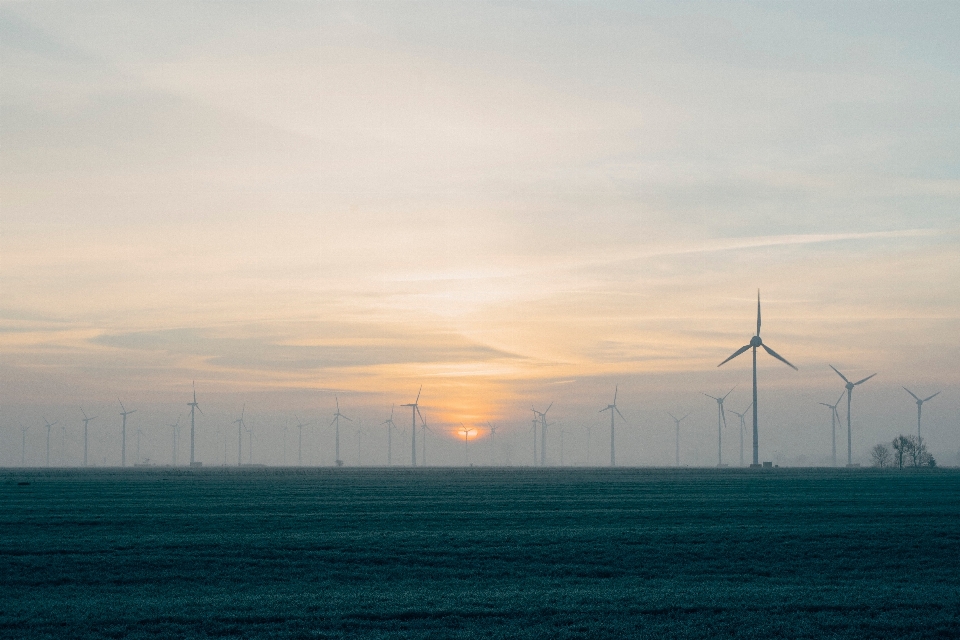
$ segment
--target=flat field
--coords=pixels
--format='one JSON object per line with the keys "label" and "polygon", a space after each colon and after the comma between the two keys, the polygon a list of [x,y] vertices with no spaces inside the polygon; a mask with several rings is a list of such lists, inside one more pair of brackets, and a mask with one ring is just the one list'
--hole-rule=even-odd
{"label": "flat field", "polygon": [[900,471],[797,469],[372,469],[22,470],[0,472],[0,635],[6,638],[185,637],[561,638],[680,637],[903,638],[960,637],[960,470]]}

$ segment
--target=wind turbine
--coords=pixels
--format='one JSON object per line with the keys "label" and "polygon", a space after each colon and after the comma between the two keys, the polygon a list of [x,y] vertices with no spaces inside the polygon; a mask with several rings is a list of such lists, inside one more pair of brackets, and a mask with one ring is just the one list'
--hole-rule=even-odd
{"label": "wind turbine", "polygon": [[136,412],[138,410],[127,411],[122,403],[118,397],[118,402],[120,403],[122,411],[121,410],[122,422],[122,454],[121,459],[122,467],[125,467],[125,431],[127,416],[128,415]]}
{"label": "wind turbine", "polygon": [[298,423],[296,426],[299,432],[298,441],[298,466],[302,466],[302,428],[312,423],[301,423],[298,417],[295,416],[295,420],[296,418]]}
{"label": "wind turbine", "polygon": [[390,418],[382,422],[381,425],[387,425],[388,437],[388,451],[387,462],[388,466],[392,466],[392,432],[396,427],[396,426],[393,420],[394,411],[394,407],[392,404]]}
{"label": "wind turbine", "polygon": [[24,427],[21,422],[22,440],[21,465],[21,467],[25,466],[25,437],[26,433],[29,429],[29,426]]}
{"label": "wind turbine", "polygon": [[730,395],[734,389],[732,389],[722,397],[715,397],[704,393],[704,395],[717,401],[718,407],[718,467],[722,465],[722,427],[726,426],[725,414],[723,404],[726,397]]}
{"label": "wind turbine", "polygon": [[340,457],[339,442],[339,420],[341,417],[349,422],[352,422],[352,420],[340,413],[338,399],[335,395],[336,407],[336,412],[333,420],[330,424],[331,426],[335,425],[335,447],[336,453],[335,462],[336,466],[342,466],[343,462]]}
{"label": "wind turbine", "polygon": [[739,463],[742,468],[744,465],[744,441],[743,439],[745,427],[745,416],[747,411],[752,407],[752,402],[742,413],[730,410],[727,410],[738,416],[740,420],[740,456]]}
{"label": "wind turbine", "polygon": [[668,415],[675,421],[676,435],[676,458],[675,462],[676,466],[680,467],[679,452],[679,445],[680,423],[689,416],[689,413],[678,419],[672,414],[668,412]]}
{"label": "wind turbine", "polygon": [[614,437],[615,433],[614,429],[615,419],[615,413],[621,417],[624,421],[626,421],[619,410],[616,405],[616,400],[618,392],[618,385],[615,388],[615,395],[612,403],[605,408],[601,409],[599,413],[606,411],[610,411],[611,427],[611,436],[610,440],[611,446],[611,461],[610,466],[612,467],[616,465],[615,456],[615,441]]}
{"label": "wind turbine", "polygon": [[540,466],[546,466],[546,432],[549,425],[546,421],[546,414],[552,406],[552,401],[545,411],[540,412],[534,408],[532,408],[535,415],[539,420],[541,427],[540,456]]}
{"label": "wind turbine", "polygon": [[753,399],[752,403],[753,409],[753,465],[759,465],[758,446],[758,401],[756,356],[758,347],[762,347],[767,353],[796,370],[797,368],[765,344],[760,337],[761,319],[760,294],[758,289],[757,323],[756,328],[756,335],[751,338],[749,343],[735,352],[717,366],[719,367],[752,348],[753,356]]}
{"label": "wind turbine", "polygon": [[242,433],[244,429],[245,425],[244,417],[245,409],[245,403],[242,408],[241,416],[236,420],[232,423],[238,425],[238,466],[242,466]]}
{"label": "wind turbine", "polygon": [[176,423],[171,424],[167,425],[172,428],[172,437],[173,441],[172,456],[172,466],[177,466],[177,447],[180,415],[179,414]]}
{"label": "wind turbine", "polygon": [[917,406],[918,410],[918,439],[920,438],[921,416],[922,407],[923,403],[928,401],[940,393],[939,391],[936,393],[926,398],[922,399],[905,387],[903,387],[916,401]]}
{"label": "wind turbine", "polygon": [[852,440],[851,417],[852,393],[854,387],[860,385],[876,375],[876,373],[869,376],[854,383],[850,382],[847,378],[832,365],[828,365],[844,380],[848,401],[847,419],[848,429],[848,466],[852,465]]}
{"label": "wind turbine", "polygon": [[496,459],[494,443],[494,438],[497,431],[500,427],[492,424],[488,420],[487,424],[490,432],[490,462],[491,466],[496,466]]}
{"label": "wind turbine", "polygon": [[49,467],[50,443],[50,436],[51,428],[56,425],[58,421],[51,423],[44,417],[43,418],[47,430],[46,447],[46,466]]}
{"label": "wind turbine", "polygon": [[826,403],[818,403],[831,409],[832,437],[832,462],[833,466],[836,466],[836,425],[840,420],[837,407],[847,391],[845,390],[833,405]]}
{"label": "wind turbine", "polygon": [[88,423],[93,420],[97,419],[97,416],[91,417],[87,417],[81,406],[81,411],[84,416],[83,420],[84,424],[84,451],[83,466],[86,467],[88,458]]}
{"label": "wind turbine", "polygon": [[474,427],[468,428],[461,422],[462,432],[464,434],[465,444],[465,466],[469,466],[468,441],[469,434],[477,430]]}
{"label": "wind turbine", "polygon": [[193,387],[193,401],[187,405],[190,406],[191,429],[190,450],[190,467],[195,465],[194,453],[195,431],[195,411],[200,411],[201,415],[203,413],[200,409],[196,399],[195,382],[194,380]]}
{"label": "wind turbine", "polygon": [[412,466],[417,467],[416,452],[416,431],[417,427],[416,422],[416,416],[420,413],[418,403],[420,395],[422,391],[422,384],[421,386],[416,399],[414,403],[400,405],[403,406],[412,408]]}

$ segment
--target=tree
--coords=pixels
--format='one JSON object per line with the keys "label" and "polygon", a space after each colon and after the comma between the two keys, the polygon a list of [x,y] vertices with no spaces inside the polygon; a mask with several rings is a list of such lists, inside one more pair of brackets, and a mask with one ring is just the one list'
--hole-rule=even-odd
{"label": "tree", "polygon": [[871,451],[871,456],[874,466],[882,468],[889,465],[891,458],[890,450],[883,444],[877,444]]}
{"label": "tree", "polygon": [[898,468],[902,470],[905,460],[909,455],[913,447],[912,437],[901,435],[893,440],[892,447],[895,452],[895,459],[898,465]]}

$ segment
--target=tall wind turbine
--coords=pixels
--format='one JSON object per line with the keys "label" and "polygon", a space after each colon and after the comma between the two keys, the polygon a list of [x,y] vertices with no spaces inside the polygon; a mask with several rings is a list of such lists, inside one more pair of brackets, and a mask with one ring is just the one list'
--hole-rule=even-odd
{"label": "tall wind turbine", "polygon": [[125,467],[125,430],[127,418],[127,415],[131,414],[136,412],[136,410],[127,411],[121,401],[118,399],[122,409],[121,413],[122,419],[122,454],[121,459],[122,467]]}
{"label": "tall wind turbine", "polygon": [[298,466],[302,468],[302,431],[303,427],[307,426],[312,423],[301,423],[298,417],[295,416],[295,420],[296,418],[298,423],[295,428],[298,428]]}
{"label": "tall wind turbine", "polygon": [[615,430],[615,411],[624,421],[626,421],[617,407],[616,402],[618,391],[618,386],[615,386],[615,395],[612,403],[598,413],[610,410],[611,430],[610,442],[611,446],[611,459],[610,466],[612,467],[616,465],[615,456]]}
{"label": "tall wind turbine", "polygon": [[392,466],[392,431],[397,428],[393,420],[394,411],[394,407],[392,404],[390,418],[382,422],[381,425],[387,425],[388,437],[388,448],[387,465]]}
{"label": "tall wind turbine", "polygon": [[718,405],[718,467],[722,465],[722,427],[726,427],[725,413],[723,403],[726,398],[734,389],[732,388],[728,393],[721,397],[715,397],[704,393],[704,395],[715,400]]}
{"label": "tall wind turbine", "polygon": [[333,420],[330,424],[331,426],[335,426],[335,453],[336,451],[335,462],[336,466],[342,466],[343,462],[340,457],[339,440],[340,442],[339,433],[339,420],[341,417],[349,422],[353,421],[340,412],[338,399],[335,395],[336,407],[336,412]]}
{"label": "tall wind turbine", "polygon": [[465,466],[469,466],[469,462],[468,443],[469,434],[477,430],[473,427],[468,428],[461,422],[462,431],[460,432],[464,434],[465,444]]}
{"label": "tall wind turbine", "polygon": [[238,466],[242,466],[242,435],[245,425],[244,417],[245,411],[245,403],[242,408],[241,416],[236,420],[232,422],[238,425]]}
{"label": "tall wind turbine", "polygon": [[679,451],[679,443],[680,427],[680,423],[689,416],[689,413],[678,419],[672,414],[668,412],[668,415],[675,421],[676,437],[676,446],[675,463],[678,468],[680,466]]}
{"label": "tall wind turbine", "polygon": [[487,424],[490,432],[490,462],[491,466],[496,466],[496,457],[494,443],[494,438],[497,431],[500,427],[492,424],[488,420]]}
{"label": "tall wind turbine", "polygon": [[921,430],[921,418],[922,404],[930,400],[940,393],[939,391],[932,395],[926,398],[922,399],[905,387],[903,387],[916,401],[918,412],[918,439],[920,438]]}
{"label": "tall wind turbine", "polygon": [[844,380],[848,403],[847,417],[848,431],[848,466],[852,465],[852,440],[851,417],[852,393],[854,387],[860,385],[876,375],[876,373],[869,376],[855,383],[850,382],[847,378],[832,365],[828,365]]}
{"label": "tall wind turbine", "polygon": [[200,411],[201,415],[203,413],[200,409],[196,399],[195,382],[193,384],[193,401],[187,405],[190,406],[191,429],[190,436],[190,467],[195,465],[194,449],[195,435],[195,411]]}
{"label": "tall wind turbine", "polygon": [[171,424],[167,425],[172,428],[172,437],[173,441],[172,456],[172,466],[176,466],[177,464],[178,435],[180,415],[179,414],[176,423]]}
{"label": "tall wind turbine", "polygon": [[87,417],[81,406],[81,411],[84,416],[83,420],[84,424],[84,451],[83,466],[86,467],[88,458],[88,423],[93,420],[97,419],[97,416],[91,417]]}
{"label": "tall wind turbine", "polygon": [[552,406],[552,401],[543,412],[540,412],[534,408],[532,409],[541,426],[540,453],[540,466],[546,466],[546,435],[548,424],[546,420],[546,414]]}
{"label": "tall wind turbine", "polygon": [[836,425],[840,420],[837,407],[846,393],[846,389],[834,404],[822,403],[818,403],[831,409],[832,437],[832,462],[833,466],[836,466]]}
{"label": "tall wind turbine", "polygon": [[745,419],[746,412],[750,410],[752,403],[742,413],[731,410],[727,410],[738,416],[740,420],[740,453],[739,464],[742,468],[744,465],[744,441]]}
{"label": "tall wind turbine", "polygon": [[417,428],[416,421],[417,415],[420,413],[418,405],[419,398],[422,391],[422,384],[421,386],[416,399],[414,403],[405,404],[400,406],[412,407],[412,466],[417,467],[416,450],[416,432]]}
{"label": "tall wind turbine", "polygon": [[753,409],[753,465],[759,465],[758,446],[758,408],[757,375],[756,356],[758,347],[762,347],[767,353],[796,370],[797,368],[765,344],[760,337],[761,319],[760,294],[758,290],[756,335],[751,338],[749,343],[735,352],[717,366],[719,367],[752,348],[753,362],[753,399],[752,403]]}
{"label": "tall wind turbine", "polygon": [[46,466],[49,467],[50,443],[50,438],[51,428],[56,425],[58,421],[51,423],[44,417],[43,418],[47,430],[46,445]]}

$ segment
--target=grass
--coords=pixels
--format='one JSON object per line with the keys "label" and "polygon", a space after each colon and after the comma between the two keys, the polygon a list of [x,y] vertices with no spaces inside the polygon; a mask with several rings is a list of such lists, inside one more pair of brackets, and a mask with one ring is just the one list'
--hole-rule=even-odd
{"label": "grass", "polygon": [[908,473],[866,470],[474,469],[25,470],[0,473],[0,637],[19,637],[536,638],[705,637],[883,638],[960,637],[960,471],[942,470]]}

